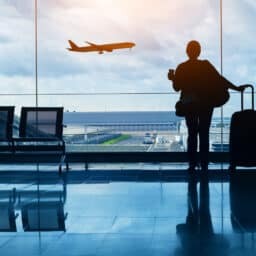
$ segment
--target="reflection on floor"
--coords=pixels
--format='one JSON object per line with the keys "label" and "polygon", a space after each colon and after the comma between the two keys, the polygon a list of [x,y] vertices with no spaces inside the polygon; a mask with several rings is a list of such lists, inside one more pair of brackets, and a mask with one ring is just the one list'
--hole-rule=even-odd
{"label": "reflection on floor", "polygon": [[4,172],[0,173],[0,255],[20,255],[20,251],[25,255],[67,255],[71,256],[132,255],[239,255],[256,255],[256,242],[253,235],[256,230],[256,173],[243,171],[230,175],[219,173],[204,175],[187,176],[184,172],[157,175],[153,172],[146,174],[151,178],[143,178],[143,173],[130,175],[125,172],[114,173],[72,172],[59,178],[56,172],[28,172],[24,171]]}

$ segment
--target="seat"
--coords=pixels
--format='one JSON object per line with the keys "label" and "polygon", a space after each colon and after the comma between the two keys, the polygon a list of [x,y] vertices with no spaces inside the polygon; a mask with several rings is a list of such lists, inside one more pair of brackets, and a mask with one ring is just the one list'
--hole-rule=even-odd
{"label": "seat", "polygon": [[51,201],[47,202],[40,201],[31,203],[24,205],[21,210],[22,216],[22,220],[23,228],[25,232],[34,231],[66,231],[65,225],[65,221],[67,217],[67,214],[64,214],[64,203],[60,200],[55,202]]}
{"label": "seat", "polygon": [[63,107],[22,107],[21,112],[20,122],[19,129],[19,138],[14,138],[15,148],[15,153],[20,152],[25,152],[29,151],[31,155],[32,154],[40,154],[37,158],[39,164],[43,160],[44,156],[50,153],[51,154],[58,157],[59,167],[59,172],[61,172],[62,164],[65,159],[65,143],[63,139]]}
{"label": "seat", "polygon": [[1,142],[0,146],[0,150],[1,152],[6,151],[13,151],[14,147],[13,146],[13,129],[14,111],[15,107],[13,106],[1,106],[0,109],[0,142]]}

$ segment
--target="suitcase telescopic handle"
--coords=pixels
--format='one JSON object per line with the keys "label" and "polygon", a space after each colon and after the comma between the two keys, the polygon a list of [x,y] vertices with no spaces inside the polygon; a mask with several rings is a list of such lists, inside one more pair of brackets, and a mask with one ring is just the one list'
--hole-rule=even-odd
{"label": "suitcase telescopic handle", "polygon": [[[245,86],[247,87],[245,88],[251,88],[252,102],[252,108],[254,111],[254,89],[253,85],[248,85],[250,84],[246,85],[248,84],[244,85]],[[242,91],[241,94],[241,109],[244,110],[244,91]]]}

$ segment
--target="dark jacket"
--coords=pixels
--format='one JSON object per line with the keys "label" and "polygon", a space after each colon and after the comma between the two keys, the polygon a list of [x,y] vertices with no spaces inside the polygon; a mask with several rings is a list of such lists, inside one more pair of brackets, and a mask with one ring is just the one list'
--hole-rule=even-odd
{"label": "dark jacket", "polygon": [[211,105],[211,101],[219,92],[220,87],[228,89],[232,84],[222,76],[219,73],[215,68],[209,61],[205,60],[189,60],[185,62],[180,64],[177,68],[175,72],[175,78],[173,82],[173,87],[175,91],[181,91],[181,98],[187,97],[191,97],[195,98],[201,104],[207,105]]}

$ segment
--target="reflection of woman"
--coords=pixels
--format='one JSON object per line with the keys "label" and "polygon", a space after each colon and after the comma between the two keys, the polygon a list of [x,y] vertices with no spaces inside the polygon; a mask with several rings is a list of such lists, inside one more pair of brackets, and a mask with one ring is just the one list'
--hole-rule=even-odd
{"label": "reflection of woman", "polygon": [[186,224],[177,225],[177,232],[191,232],[195,234],[208,235],[213,234],[213,230],[210,212],[209,205],[209,186],[207,177],[203,176],[201,180],[200,187],[200,203],[198,204],[197,182],[195,177],[190,177],[188,185],[188,212],[186,220]]}
{"label": "reflection of woman", "polygon": [[209,201],[209,185],[207,177],[203,176],[200,183],[199,197],[198,199],[197,186],[197,182],[195,177],[191,176],[189,180],[188,187],[188,213],[186,219],[186,223],[179,224],[176,226],[176,230],[177,234],[181,240],[182,248],[177,249],[175,255],[215,255],[226,255],[225,253],[228,249],[228,243],[225,238],[221,235],[214,234],[213,226],[210,212]]}
{"label": "reflection of woman", "polygon": [[[189,168],[190,172],[196,169],[197,163],[197,159],[196,155],[197,149],[197,137],[199,134],[200,144],[200,162],[202,170],[208,170],[209,130],[214,107],[214,104],[211,103],[214,97],[209,92],[210,88],[218,86],[225,86],[223,87],[239,91],[245,90],[243,85],[238,87],[234,85],[221,76],[209,61],[205,60],[198,60],[201,50],[201,45],[196,41],[192,41],[188,43],[186,51],[189,58],[188,60],[177,67],[176,71],[170,70],[168,74],[168,79],[173,81],[173,87],[175,91],[181,91],[181,98],[188,98],[194,102],[196,106],[192,113],[188,113],[185,117],[188,130],[188,146]],[[221,85],[219,84],[221,80]]]}

